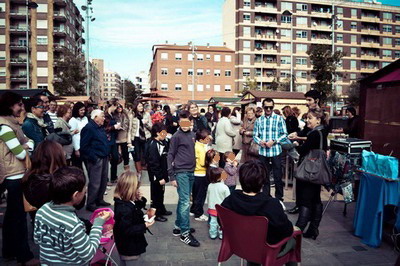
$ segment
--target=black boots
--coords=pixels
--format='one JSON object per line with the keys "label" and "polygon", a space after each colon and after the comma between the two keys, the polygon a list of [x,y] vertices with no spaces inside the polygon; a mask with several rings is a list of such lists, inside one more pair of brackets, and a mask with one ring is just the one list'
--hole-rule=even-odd
{"label": "black boots", "polygon": [[307,225],[310,220],[311,216],[311,210],[308,208],[304,206],[300,206],[299,209],[299,214],[298,219],[296,223],[296,226],[300,228],[301,231],[304,231]]}
{"label": "black boots", "polygon": [[299,208],[296,204],[295,206],[287,211],[289,214],[297,214],[299,212]]}
{"label": "black boots", "polygon": [[312,207],[313,208],[311,217],[311,221],[308,229],[306,233],[303,234],[303,237],[306,238],[311,238],[314,240],[318,237],[319,233],[319,232],[318,228],[322,218],[323,208],[322,202]]}

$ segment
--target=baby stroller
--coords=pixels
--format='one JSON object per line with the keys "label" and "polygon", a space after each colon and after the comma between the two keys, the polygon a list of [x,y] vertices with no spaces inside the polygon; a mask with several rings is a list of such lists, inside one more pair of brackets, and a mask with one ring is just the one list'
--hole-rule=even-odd
{"label": "baby stroller", "polygon": [[112,253],[115,247],[115,243],[113,235],[113,227],[115,223],[113,210],[109,208],[100,208],[93,212],[90,218],[90,221],[93,225],[94,219],[103,211],[111,212],[111,216],[109,220],[104,223],[103,227],[102,236],[100,240],[100,244],[98,249],[94,257],[91,261],[90,265],[118,265],[112,257]]}

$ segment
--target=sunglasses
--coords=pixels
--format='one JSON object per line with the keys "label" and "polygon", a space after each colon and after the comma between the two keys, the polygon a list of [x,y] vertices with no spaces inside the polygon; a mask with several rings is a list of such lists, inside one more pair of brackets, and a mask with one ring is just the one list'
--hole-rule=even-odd
{"label": "sunglasses", "polygon": [[264,106],[264,109],[269,110],[273,110],[274,106]]}
{"label": "sunglasses", "polygon": [[45,107],[42,105],[38,106],[34,106],[34,108],[44,109]]}

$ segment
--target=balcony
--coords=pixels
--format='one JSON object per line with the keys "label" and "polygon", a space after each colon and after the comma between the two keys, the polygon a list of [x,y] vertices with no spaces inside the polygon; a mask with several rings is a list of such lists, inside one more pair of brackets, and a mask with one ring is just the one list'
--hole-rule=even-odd
{"label": "balcony", "polygon": [[55,27],[54,26],[53,33],[56,35],[65,35],[67,34],[65,28]]}
{"label": "balcony", "polygon": [[26,73],[20,72],[22,73],[16,74],[11,74],[11,82],[25,82],[27,81],[27,77]]}
{"label": "balcony", "polygon": [[361,57],[361,59],[368,60],[379,60],[380,58],[379,54],[362,54]]}
{"label": "balcony", "polygon": [[10,18],[17,19],[26,19],[26,12],[21,11],[17,10],[11,10],[10,13]]}
{"label": "balcony", "polygon": [[319,44],[332,44],[332,40],[330,39],[317,38],[313,38],[311,39],[312,43]]}
{"label": "balcony", "polygon": [[277,63],[276,61],[274,62],[254,62],[254,66],[256,67],[263,68],[271,68],[273,69],[277,67]]}
{"label": "balcony", "polygon": [[368,22],[379,23],[381,22],[379,17],[374,16],[370,16],[362,14],[361,19],[364,22]]}
{"label": "balcony", "polygon": [[279,39],[277,35],[275,34],[256,34],[255,36],[257,40],[275,40]]}
{"label": "balcony", "polygon": [[364,28],[360,31],[363,33],[371,35],[380,35],[380,31],[381,30],[377,29]]}
{"label": "balcony", "polygon": [[17,57],[19,58],[11,58],[10,60],[10,64],[13,66],[26,66],[26,64],[27,60],[23,58]]}
{"label": "balcony", "polygon": [[332,16],[331,12],[329,11],[323,12],[315,10],[312,10],[311,15],[311,16],[315,17],[326,18],[331,18]]}
{"label": "balcony", "polygon": [[67,21],[67,20],[66,16],[64,12],[56,11],[54,11],[54,20],[60,21],[64,21],[63,22]]}
{"label": "balcony", "polygon": [[61,51],[62,51],[62,50],[67,48],[64,44],[56,43],[54,43],[53,46],[54,50]]}
{"label": "balcony", "polygon": [[[11,25],[10,28],[10,32],[11,34],[22,35],[26,34],[27,28],[28,27],[24,26]],[[30,28],[27,29],[30,30]]]}
{"label": "balcony", "polygon": [[257,25],[264,26],[273,27],[277,27],[278,25],[277,21],[273,19],[266,19],[256,18],[254,23],[255,23],[256,27]]}
{"label": "balcony", "polygon": [[10,43],[10,50],[19,51],[25,51],[26,49],[26,44],[20,43]]}
{"label": "balcony", "polygon": [[380,43],[378,42],[365,41],[365,40],[363,41],[362,39],[361,44],[363,47],[367,47],[376,48],[380,47]]}
{"label": "balcony", "polygon": [[269,55],[276,55],[278,53],[277,49],[271,48],[256,48],[255,52],[258,53]]}
{"label": "balcony", "polygon": [[377,71],[378,69],[379,71],[379,67],[375,66],[377,67],[371,67],[361,66],[361,67],[360,71],[363,72],[373,73]]}
{"label": "balcony", "polygon": [[256,2],[255,5],[255,11],[258,12],[274,13],[278,13],[277,6],[271,3],[264,3]]}
{"label": "balcony", "polygon": [[269,83],[273,81],[275,77],[273,76],[268,77],[266,76],[262,77],[259,75],[257,76],[256,77],[257,82],[267,82]]}

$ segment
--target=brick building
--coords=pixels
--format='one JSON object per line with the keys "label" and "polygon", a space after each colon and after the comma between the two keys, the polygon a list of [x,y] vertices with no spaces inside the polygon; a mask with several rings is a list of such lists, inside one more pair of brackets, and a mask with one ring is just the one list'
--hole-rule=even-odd
{"label": "brick building", "polygon": [[[246,78],[257,79],[259,87],[267,88],[275,78],[279,77],[281,81],[290,78],[292,66],[293,74],[296,78],[296,91],[304,92],[310,89],[314,81],[310,74],[312,66],[306,53],[312,43],[332,45],[332,34],[334,38],[334,51],[342,51],[346,54],[339,66],[339,71],[343,74],[334,85],[338,94],[345,94],[350,83],[365,77],[400,57],[400,7],[390,6],[381,4],[376,1],[310,0],[225,0],[223,7],[223,37],[228,47],[236,51],[236,74],[235,78],[237,89],[241,90]],[[335,25],[332,30],[331,24]]]}
{"label": "brick building", "polygon": [[170,45],[166,44],[153,46],[153,61],[150,68],[150,88],[158,90],[164,95],[174,98],[174,102],[179,103],[183,103],[189,100],[208,100],[213,96],[230,97],[234,97],[235,93],[234,73],[235,69],[235,64],[234,59],[235,55],[234,51],[229,49],[224,46],[195,46],[194,55],[190,45]]}

